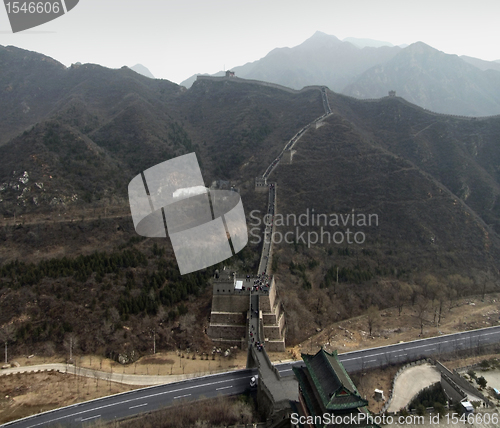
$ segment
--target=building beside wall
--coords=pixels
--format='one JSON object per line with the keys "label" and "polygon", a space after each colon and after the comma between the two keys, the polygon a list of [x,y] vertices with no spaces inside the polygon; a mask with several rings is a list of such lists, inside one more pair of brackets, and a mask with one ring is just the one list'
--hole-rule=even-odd
{"label": "building beside wall", "polygon": [[[336,352],[329,353],[322,349],[315,355],[301,354],[306,367],[294,367],[293,370],[299,385],[299,402],[295,405],[298,415],[304,423],[296,425],[311,428],[320,428],[332,426],[361,427],[378,427],[367,408],[368,401],[362,398],[357,389],[339,359]],[[348,421],[348,423],[338,423],[338,421]],[[337,421],[331,425],[329,421]]]}

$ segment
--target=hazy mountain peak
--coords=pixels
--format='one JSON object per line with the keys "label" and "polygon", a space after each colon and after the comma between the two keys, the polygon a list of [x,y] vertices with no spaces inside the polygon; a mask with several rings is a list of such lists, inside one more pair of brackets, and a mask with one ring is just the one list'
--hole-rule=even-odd
{"label": "hazy mountain peak", "polygon": [[466,62],[484,71],[487,70],[493,70],[500,71],[500,61],[487,61],[476,58],[463,55],[459,57]]}
{"label": "hazy mountain peak", "polygon": [[348,37],[341,40],[344,42],[348,42],[354,45],[359,48],[370,47],[374,47],[376,48],[384,46],[393,47],[394,45],[389,42],[363,38]]}
{"label": "hazy mountain peak", "polygon": [[130,67],[133,71],[146,77],[154,79],[155,78],[148,68],[141,64],[137,64],[132,67]]}
{"label": "hazy mountain peak", "polygon": [[324,44],[338,44],[343,42],[335,36],[333,35],[329,35],[325,33],[320,31],[316,31],[311,37],[307,39],[300,45],[298,46],[306,46]]}
{"label": "hazy mountain peak", "polygon": [[316,31],[310,39],[314,38],[318,39],[322,38],[326,38],[338,40],[340,41],[336,36],[327,34],[321,31]]}
{"label": "hazy mountain peak", "polygon": [[418,41],[411,44],[403,50],[405,50],[411,52],[419,53],[434,52],[441,52],[436,49],[425,43],[420,41]]}

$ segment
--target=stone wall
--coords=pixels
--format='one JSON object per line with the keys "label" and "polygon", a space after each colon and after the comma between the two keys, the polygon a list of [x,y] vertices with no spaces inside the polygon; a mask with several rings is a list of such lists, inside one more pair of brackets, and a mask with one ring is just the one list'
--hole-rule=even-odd
{"label": "stone wall", "polygon": [[277,84],[273,83],[250,79],[245,79],[237,77],[214,76],[198,75],[197,80],[225,81],[227,81],[238,83],[246,83],[257,84],[263,86],[270,87],[286,91],[292,93],[300,93],[305,91],[314,90],[321,90],[324,86],[315,85],[307,86],[301,89],[302,90],[297,90]]}
{"label": "stone wall", "polygon": [[211,312],[210,323],[212,325],[218,324],[223,325],[242,325],[246,323],[247,313],[245,312],[238,313],[230,312]]}
{"label": "stone wall", "polygon": [[266,339],[273,340],[280,340],[282,339],[281,334],[281,330],[279,325],[267,325],[269,326],[264,325],[264,336]]}
{"label": "stone wall", "polygon": [[278,322],[279,327],[280,329],[280,333],[281,337],[284,337],[284,331],[286,324],[285,319],[285,315],[283,311],[280,315]]}
{"label": "stone wall", "polygon": [[214,340],[220,339],[229,340],[240,340],[246,336],[246,325],[216,325],[211,324],[208,329],[208,335]]}
{"label": "stone wall", "polygon": [[274,277],[273,277],[270,285],[269,292],[268,294],[261,294],[259,298],[259,310],[260,310],[264,313],[272,313],[275,305],[276,297],[276,287],[274,283]]}
{"label": "stone wall", "polygon": [[224,279],[220,278],[220,279],[213,280],[213,295],[226,295],[230,294],[239,295],[244,295],[248,296],[250,293],[250,288],[251,282],[246,281],[246,278],[237,278],[238,280],[242,280],[245,290],[235,289],[236,281],[234,278],[227,278],[228,276],[224,271]]}
{"label": "stone wall", "polygon": [[395,375],[392,381],[392,386],[390,392],[389,390],[389,395],[388,399],[384,405],[379,413],[380,414],[384,414],[388,408],[389,408],[393,398],[393,394],[396,382],[401,373],[407,369],[414,366],[428,363],[430,364],[434,364],[433,360],[427,359],[423,359],[425,360],[421,360],[407,364],[398,370]]}
{"label": "stone wall", "polygon": [[462,401],[462,399],[466,398],[467,394],[452,381],[449,377],[442,373],[441,374],[441,384],[443,388],[444,392],[448,399],[452,401],[453,403]]}
{"label": "stone wall", "polygon": [[263,313],[263,321],[265,325],[272,324],[276,324],[278,319],[276,313]]}
{"label": "stone wall", "polygon": [[212,312],[225,312],[240,313],[248,311],[249,307],[249,296],[244,294],[238,295],[214,295],[212,299]]}
{"label": "stone wall", "polygon": [[281,340],[271,341],[267,341],[265,344],[266,351],[269,352],[286,352],[285,341],[284,339]]}
{"label": "stone wall", "polygon": [[260,191],[268,191],[269,189],[266,178],[260,177],[256,177],[255,180],[255,190]]}

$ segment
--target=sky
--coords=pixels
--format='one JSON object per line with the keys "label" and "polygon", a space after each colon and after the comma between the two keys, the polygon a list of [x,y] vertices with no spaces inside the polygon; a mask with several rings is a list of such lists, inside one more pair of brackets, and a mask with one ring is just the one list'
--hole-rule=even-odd
{"label": "sky", "polygon": [[12,33],[5,8],[0,5],[0,45],[10,45],[45,54],[68,66],[75,62],[100,64],[112,68],[143,64],[157,77],[178,83],[197,73],[213,73],[260,59],[273,49],[279,47],[292,47],[300,44],[319,30],[342,39],[348,37],[367,38],[389,42],[395,45],[408,44],[420,41],[446,53],[471,56],[486,60],[500,60],[500,0],[285,0],[80,0],[77,6],[66,14],[52,21],[24,32]]}

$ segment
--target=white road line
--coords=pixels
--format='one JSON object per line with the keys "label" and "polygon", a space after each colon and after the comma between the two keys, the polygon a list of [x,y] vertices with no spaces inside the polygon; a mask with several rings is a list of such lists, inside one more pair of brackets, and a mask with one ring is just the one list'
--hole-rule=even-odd
{"label": "white road line", "polygon": [[225,387],[217,388],[216,391],[227,389],[234,387],[232,386],[227,386]]}
{"label": "white road line", "polygon": [[191,396],[191,394],[187,394],[185,395],[174,397],[174,399],[177,399],[186,397]]}
{"label": "white road line", "polygon": [[85,419],[81,419],[80,422],[82,422],[97,418],[98,418],[102,415],[97,415],[95,416],[89,417]]}
{"label": "white road line", "polygon": [[280,373],[294,370],[292,369],[287,369],[279,371]]}
{"label": "white road line", "polygon": [[373,360],[366,361],[366,363],[376,362],[378,360],[375,359]]}
{"label": "white road line", "polygon": [[[219,381],[206,383],[201,385],[195,385],[170,391],[166,391],[145,396],[124,400],[120,402],[112,403],[82,411],[68,416],[62,416],[46,422],[41,422],[30,426],[27,428],[34,428],[42,425],[49,424],[53,423],[60,420],[65,419],[86,413],[124,404],[136,401],[155,397],[163,395],[196,388],[229,382],[236,380],[234,379],[230,379]],[[241,377],[247,377],[246,375]],[[250,379],[250,377],[247,378]]]}
{"label": "white road line", "polygon": [[148,404],[149,403],[145,403],[138,405],[129,407],[129,409],[139,408],[140,407],[147,406]]}

